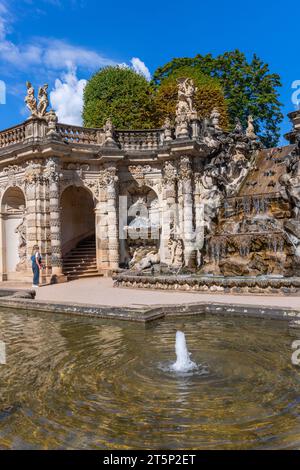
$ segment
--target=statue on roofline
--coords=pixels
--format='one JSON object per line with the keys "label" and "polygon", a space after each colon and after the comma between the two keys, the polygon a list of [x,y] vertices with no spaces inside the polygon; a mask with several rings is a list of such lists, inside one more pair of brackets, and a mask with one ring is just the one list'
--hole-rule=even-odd
{"label": "statue on roofline", "polygon": [[48,83],[39,88],[38,97],[38,104],[35,96],[35,92],[33,87],[30,82],[26,82],[27,94],[24,100],[30,112],[32,117],[42,118],[46,116],[47,108],[49,104],[48,93],[47,91],[48,87]]}
{"label": "statue on roofline", "polygon": [[184,114],[186,114],[188,118],[195,116],[197,113],[194,107],[194,97],[197,90],[192,79],[188,78],[180,78],[177,80],[178,86],[178,100],[176,108],[176,115],[178,116]]}
{"label": "statue on roofline", "polygon": [[31,83],[30,82],[26,82],[27,92],[27,94],[24,100],[27,106],[27,107],[31,113],[32,116],[37,116],[38,113],[37,108],[37,101],[34,95],[34,88],[33,88]]}

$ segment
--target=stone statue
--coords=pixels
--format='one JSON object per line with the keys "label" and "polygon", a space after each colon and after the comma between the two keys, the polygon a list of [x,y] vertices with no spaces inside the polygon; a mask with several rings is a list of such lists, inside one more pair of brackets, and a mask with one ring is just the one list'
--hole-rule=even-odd
{"label": "stone statue", "polygon": [[47,114],[46,117],[48,124],[48,128],[47,135],[52,136],[56,136],[58,139],[59,135],[57,132],[57,126],[58,118],[54,110],[50,110]]}
{"label": "stone statue", "polygon": [[44,117],[46,113],[47,108],[49,104],[47,89],[48,91],[48,84],[45,84],[45,85],[39,88],[38,97],[39,102],[38,107],[38,113],[39,117]]}
{"label": "stone statue", "polygon": [[106,122],[104,128],[105,139],[104,140],[104,145],[115,146],[116,146],[116,142],[114,138],[114,127],[111,119],[109,118]]}
{"label": "stone statue", "polygon": [[178,86],[178,100],[176,108],[176,116],[180,115],[184,113],[190,118],[196,116],[197,113],[194,107],[194,97],[197,90],[192,79],[186,78],[181,78],[177,80]]}
{"label": "stone statue", "polygon": [[170,265],[174,267],[179,268],[183,266],[184,258],[184,254],[183,243],[181,239],[175,239],[171,238],[168,243],[168,247],[170,252]]}
{"label": "stone statue", "polygon": [[27,94],[24,100],[32,116],[37,116],[38,114],[37,105],[37,101],[35,97],[34,90],[31,83],[30,82],[26,82],[27,92]]}
{"label": "stone statue", "polygon": [[251,139],[256,140],[257,138],[256,133],[255,135],[254,124],[254,120],[252,115],[249,115],[248,118],[248,125],[246,131],[246,136]]}
{"label": "stone statue", "polygon": [[25,217],[23,217],[21,223],[16,227],[15,231],[19,236],[18,249],[19,261],[16,267],[17,272],[18,271],[22,271],[26,269],[26,263],[27,259],[26,254],[27,249],[26,232],[26,228]]}
{"label": "stone statue", "polygon": [[210,117],[211,123],[215,129],[216,130],[221,130],[220,121],[220,117],[221,117],[220,113],[217,108],[214,108],[212,112],[211,113]]}
{"label": "stone statue", "polygon": [[31,113],[31,117],[36,117],[43,118],[46,114],[47,108],[49,104],[47,89],[48,89],[48,84],[46,84],[42,87],[39,88],[38,97],[38,105],[36,99],[34,89],[30,82],[26,82],[27,90],[27,94],[24,101],[26,102],[27,107]]}
{"label": "stone statue", "polygon": [[165,143],[166,142],[172,141],[172,130],[171,121],[169,117],[168,116],[165,120],[163,128],[164,130],[164,135],[163,139]]}
{"label": "stone statue", "polygon": [[186,112],[182,112],[182,113],[177,115],[176,118],[176,128],[175,130],[176,138],[188,138],[189,136],[189,121],[188,116]]}
{"label": "stone statue", "polygon": [[226,166],[223,170],[220,175],[220,181],[222,180],[225,191],[227,196],[235,194],[238,190],[241,184],[244,180],[249,170],[250,166],[250,162],[245,155],[247,150],[245,144],[241,143],[237,143],[236,145],[231,148],[232,155],[230,155],[229,161]]}
{"label": "stone statue", "polygon": [[134,271],[141,271],[145,269],[151,268],[153,265],[161,263],[160,262],[160,257],[159,253],[155,250],[154,249],[150,249],[150,250],[144,247],[140,247],[135,250],[132,258],[129,263],[129,268]]}
{"label": "stone statue", "polygon": [[243,134],[244,131],[240,120],[237,118],[236,117],[235,123],[235,127],[233,133],[235,134],[239,134],[237,135]]}

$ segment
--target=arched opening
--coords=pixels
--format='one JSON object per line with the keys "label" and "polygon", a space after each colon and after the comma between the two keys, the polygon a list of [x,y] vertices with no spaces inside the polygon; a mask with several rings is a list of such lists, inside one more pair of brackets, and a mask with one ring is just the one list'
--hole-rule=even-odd
{"label": "arched opening", "polygon": [[89,190],[82,187],[70,186],[64,190],[61,197],[61,226],[62,248],[62,252],[63,256],[71,250],[82,240],[88,237],[95,237],[95,223],[94,204],[93,197]]}
{"label": "arched opening", "polygon": [[1,205],[1,211],[2,227],[1,231],[2,241],[2,276],[3,280],[9,279],[12,273],[14,273],[27,270],[27,244],[25,212],[26,204],[24,193],[19,187],[11,187],[6,190],[2,198]]}

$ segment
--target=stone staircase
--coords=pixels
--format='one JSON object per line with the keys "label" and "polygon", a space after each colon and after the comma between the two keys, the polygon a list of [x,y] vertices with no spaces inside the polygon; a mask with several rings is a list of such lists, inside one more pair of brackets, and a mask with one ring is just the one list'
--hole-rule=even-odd
{"label": "stone staircase", "polygon": [[69,280],[98,276],[100,275],[97,270],[96,255],[96,247],[95,236],[91,236],[79,242],[76,247],[66,254],[63,260],[63,274],[67,276]]}

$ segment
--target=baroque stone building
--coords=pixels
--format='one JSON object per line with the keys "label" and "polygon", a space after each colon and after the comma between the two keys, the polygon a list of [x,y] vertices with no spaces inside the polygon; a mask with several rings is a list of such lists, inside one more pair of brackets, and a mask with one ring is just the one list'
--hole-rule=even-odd
{"label": "baroque stone building", "polygon": [[[1,198],[0,267],[2,280],[31,278],[30,257],[34,245],[39,245],[44,261],[43,281],[59,282],[73,276],[93,274],[110,274],[121,267],[137,272],[158,266],[167,273],[196,272],[203,275],[244,276],[277,275],[291,277],[299,274],[300,244],[300,112],[290,113],[294,129],[287,136],[291,144],[279,149],[262,149],[254,131],[253,121],[250,115],[245,131],[238,121],[233,131],[225,132],[220,128],[218,109],[214,110],[209,119],[199,119],[193,107],[194,86],[191,80],[180,80],[178,86],[178,101],[175,124],[166,117],[164,128],[151,130],[116,130],[109,119],[103,129],[86,128],[58,123],[54,111],[47,112],[48,101],[46,85],[40,88],[37,103],[31,83],[27,83],[28,92],[25,100],[32,116],[23,123],[0,132],[0,194]],[[90,256],[94,249],[94,260],[84,256],[85,251]]]}

